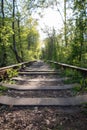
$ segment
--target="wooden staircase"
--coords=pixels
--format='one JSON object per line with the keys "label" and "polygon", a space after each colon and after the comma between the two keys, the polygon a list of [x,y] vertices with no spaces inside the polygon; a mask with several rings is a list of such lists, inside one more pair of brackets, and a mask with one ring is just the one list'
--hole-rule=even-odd
{"label": "wooden staircase", "polygon": [[[0,97],[0,104],[10,105],[15,106],[68,106],[83,105],[81,104],[87,102],[87,95],[85,95],[73,96],[72,92],[72,88],[77,84],[74,84],[66,85],[62,82],[67,79],[67,77],[63,78],[62,78],[59,76],[60,72],[60,70],[51,70],[50,66],[41,61],[36,61],[38,62],[34,62],[31,66],[27,67],[23,70],[21,71],[17,77],[12,78],[12,82],[13,81],[15,82],[13,84],[7,83],[1,83],[1,85],[7,87],[8,89],[8,91],[1,96]],[[14,92],[13,94],[12,96],[12,92]],[[31,97],[29,96],[30,94],[31,96]],[[15,97],[14,95],[15,92]],[[39,97],[38,95],[39,92]],[[33,96],[32,94],[33,92]],[[69,93],[71,94],[68,94]]]}

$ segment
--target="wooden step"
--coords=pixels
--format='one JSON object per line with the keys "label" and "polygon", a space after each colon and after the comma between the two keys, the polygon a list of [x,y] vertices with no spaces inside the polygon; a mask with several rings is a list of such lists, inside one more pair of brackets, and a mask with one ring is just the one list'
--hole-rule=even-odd
{"label": "wooden step", "polygon": [[11,79],[17,81],[22,81],[35,82],[43,82],[41,81],[48,82],[52,82],[57,81],[55,82],[60,81],[67,80],[68,78],[67,77],[61,78],[56,78],[47,79],[45,78],[46,79],[42,78],[35,79],[37,78],[29,79],[26,77],[21,78],[23,77],[15,77]]}
{"label": "wooden step", "polygon": [[83,96],[70,97],[66,98],[14,98],[6,96],[0,96],[0,104],[8,105],[17,106],[71,106],[82,105],[83,103],[87,103],[87,95],[83,95]]}
{"label": "wooden step", "polygon": [[71,89],[75,86],[77,85],[75,84],[66,85],[58,86],[34,86],[26,85],[22,85],[8,84],[1,84],[1,86],[8,87],[6,88],[17,90],[26,90],[24,91],[29,90],[62,90]]}
{"label": "wooden step", "polygon": [[39,70],[35,69],[34,71],[34,69],[30,70],[32,69],[28,70],[30,69],[26,69],[21,71],[22,72],[44,72],[48,73],[46,72],[51,73],[52,71],[52,73],[56,72],[59,73],[61,71],[49,70]]}
{"label": "wooden step", "polygon": [[20,72],[17,74],[22,75],[56,75],[60,73],[58,72],[28,72],[22,71],[24,72]]}

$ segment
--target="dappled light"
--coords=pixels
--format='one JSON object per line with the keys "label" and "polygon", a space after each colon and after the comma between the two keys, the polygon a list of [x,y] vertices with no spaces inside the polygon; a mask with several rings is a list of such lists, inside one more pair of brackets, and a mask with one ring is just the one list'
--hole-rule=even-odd
{"label": "dappled light", "polygon": [[87,130],[87,0],[0,0],[0,130]]}
{"label": "dappled light", "polygon": [[87,36],[87,30],[86,26],[87,16],[87,7],[86,0],[82,1],[78,1],[78,0],[74,1],[72,0],[68,1],[64,0],[56,0],[52,1],[48,0],[44,1],[34,0],[33,2],[28,0],[24,1],[19,0],[8,1],[10,0],[1,0],[0,3],[1,8],[0,23],[1,24],[0,28],[1,32],[0,39],[0,55],[1,53],[0,60],[0,67],[4,66],[19,62],[20,62],[37,59],[41,59],[52,60],[66,63],[84,67],[87,67]]}

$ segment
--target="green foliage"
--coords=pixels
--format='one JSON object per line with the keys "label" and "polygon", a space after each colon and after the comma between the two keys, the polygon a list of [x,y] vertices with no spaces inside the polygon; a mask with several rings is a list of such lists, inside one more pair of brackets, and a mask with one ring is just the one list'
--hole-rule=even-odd
{"label": "green foliage", "polygon": [[[34,59],[39,59],[40,53],[40,47],[39,34],[37,28],[38,24],[36,20],[31,17],[29,13],[25,16],[25,14],[29,8],[30,11],[32,7],[33,9],[33,6],[30,6],[30,10],[29,7],[27,10],[27,4],[35,4],[31,2],[27,3],[27,1],[23,3],[25,4],[21,5],[20,3],[18,7],[17,5],[17,1],[15,1],[15,12],[14,19],[12,14],[13,10],[13,1],[10,1],[4,0],[3,5],[2,7],[2,0],[0,3],[1,8],[0,23],[1,26],[0,27],[0,61],[1,61],[0,64],[1,67],[4,66],[13,64],[18,62],[17,57],[21,60],[19,61],[24,61]],[[13,39],[13,34],[15,38],[15,40],[13,40]],[[13,27],[13,21],[14,23],[14,30]],[[25,8],[25,13],[23,9],[23,8]],[[14,42],[15,44],[12,43]],[[25,6],[26,4],[26,8]],[[19,9],[20,7],[20,11]],[[16,49],[16,53],[15,51]]]}
{"label": "green foliage", "polygon": [[[84,92],[82,93],[87,92],[87,86],[85,86],[84,85],[83,81],[81,81],[82,83],[77,85],[73,88],[72,89],[74,95],[75,95],[80,92]],[[86,84],[87,85],[87,81]]]}
{"label": "green foliage", "polygon": [[65,76],[70,78],[66,80],[64,80],[65,85],[66,84],[77,83],[79,83],[78,87],[77,85],[76,88],[77,91],[83,90],[86,90],[87,88],[87,78],[82,76],[81,73],[75,70],[71,69],[65,69],[67,70],[62,70],[62,74],[61,72],[60,76],[63,77]]}
{"label": "green foliage", "polygon": [[0,86],[0,91],[4,91],[8,90],[8,88],[4,86]]}
{"label": "green foliage", "polygon": [[87,78],[85,78],[83,77],[80,81],[80,82],[82,89],[83,89],[87,88]]}
{"label": "green foliage", "polygon": [[[13,41],[12,35],[15,34],[15,43],[18,55],[21,59],[23,61],[25,61],[33,59],[39,59],[41,56],[44,60],[45,59],[53,60],[61,62],[75,65],[80,66],[87,67],[87,39],[84,39],[84,36],[87,36],[87,13],[86,0],[82,1],[82,0],[69,1],[67,0],[65,4],[66,4],[67,8],[66,9],[66,23],[62,17],[61,8],[60,4],[61,6],[62,1],[53,0],[49,0],[47,1],[43,0],[39,1],[40,0],[34,1],[27,0],[24,2],[23,0],[22,5],[20,2],[18,5],[16,0],[15,3],[15,17],[14,19],[12,15],[13,5],[12,1],[4,0],[4,6],[2,15],[0,15],[0,43],[0,66],[4,66],[9,65],[13,63],[17,63],[17,61],[14,50]],[[66,40],[65,42],[64,35],[64,27],[62,27],[58,33],[56,32],[54,28],[51,30],[47,28],[45,31],[48,37],[44,40],[45,48],[42,49],[42,57],[41,54],[41,50],[38,30],[37,29],[38,23],[36,19],[32,18],[32,15],[29,15],[33,12],[36,11],[41,13],[41,9],[46,8],[48,7],[52,7],[52,9],[57,9],[58,12],[61,16],[63,23],[65,22],[66,26]],[[67,18],[67,14],[70,10],[72,13],[71,17]],[[15,27],[16,28],[12,29],[12,24],[14,20]],[[3,1],[0,1],[0,6],[2,5],[1,2]],[[67,46],[65,46],[66,41],[67,42]],[[2,16],[4,12],[4,17],[2,17]],[[2,12],[2,8],[1,6],[1,10]],[[38,6],[39,10],[37,8]]]}
{"label": "green foliage", "polygon": [[81,86],[79,85],[77,85],[71,89],[75,92],[79,92],[81,90]]}
{"label": "green foliage", "polygon": [[[41,56],[45,59],[53,60],[56,61],[70,64],[78,66],[85,67],[87,68],[87,38],[84,38],[84,36],[87,37],[87,25],[86,27],[87,21],[87,14],[86,5],[86,0],[84,0],[82,3],[82,0],[77,0],[73,1],[67,1],[67,5],[71,6],[67,8],[66,9],[66,13],[70,11],[68,10],[72,10],[72,16],[69,18],[66,17],[66,36],[67,46],[65,46],[64,32],[64,28],[62,28],[58,34],[53,30],[52,30],[51,34],[50,31],[46,30],[46,33],[47,31],[49,35],[48,36],[44,41],[45,45],[45,48],[43,50],[43,56]],[[52,3],[55,3],[55,1],[53,2],[52,0]],[[66,15],[67,17],[67,14]]]}
{"label": "green foliage", "polygon": [[81,85],[76,85],[76,86],[72,88],[73,95],[75,95],[81,91]]}
{"label": "green foliage", "polygon": [[8,90],[8,88],[4,86],[0,86],[0,95],[4,94],[2,93]]}
{"label": "green foliage", "polygon": [[[20,54],[20,52],[22,51],[23,56],[22,56],[24,61],[27,61],[35,59],[39,59],[40,53],[40,47],[39,34],[37,30],[37,22],[31,17],[27,20],[26,21],[26,22],[24,26],[21,26],[21,31],[20,34],[22,43],[21,41],[22,50],[18,53]],[[18,49],[20,50],[20,46],[18,41]]]}
{"label": "green foliage", "polygon": [[9,69],[8,68],[7,73],[9,79],[13,77],[18,75],[18,73],[17,69]]}

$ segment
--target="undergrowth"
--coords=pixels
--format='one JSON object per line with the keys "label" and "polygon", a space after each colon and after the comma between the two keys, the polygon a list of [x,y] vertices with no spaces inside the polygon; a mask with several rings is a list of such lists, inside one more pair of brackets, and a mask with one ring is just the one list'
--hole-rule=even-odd
{"label": "undergrowth", "polygon": [[1,82],[6,83],[10,82],[12,85],[15,81],[12,80],[13,77],[18,76],[18,69],[9,68],[11,69],[7,69],[6,74],[1,76]]}
{"label": "undergrowth", "polygon": [[76,87],[75,86],[74,91],[76,91],[77,92],[82,90],[86,91],[87,89],[87,78],[82,75],[81,73],[74,69],[68,68],[64,69],[63,67],[58,68],[60,67],[56,64],[52,63],[50,63],[51,67],[57,69],[61,70],[60,77],[68,77],[67,80],[62,81],[65,83],[63,84],[68,84],[77,83],[80,85]]}
{"label": "undergrowth", "polygon": [[8,69],[7,72],[7,74],[9,79],[13,77],[18,75],[18,70],[16,69],[10,68],[12,69]]}
{"label": "undergrowth", "polygon": [[8,90],[8,88],[4,86],[0,86],[0,95],[4,94],[2,93]]}

